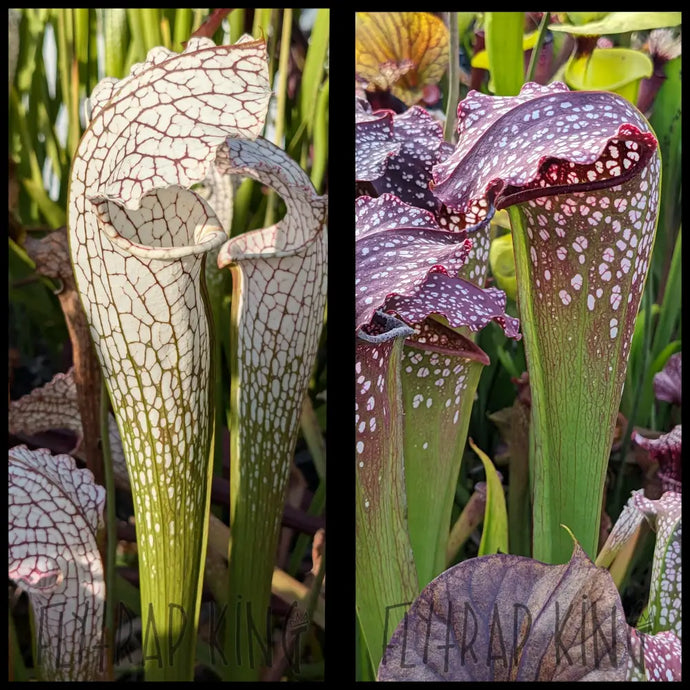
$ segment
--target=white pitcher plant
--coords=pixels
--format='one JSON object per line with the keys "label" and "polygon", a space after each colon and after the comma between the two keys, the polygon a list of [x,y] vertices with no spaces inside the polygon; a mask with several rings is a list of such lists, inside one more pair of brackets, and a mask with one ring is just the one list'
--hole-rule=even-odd
{"label": "white pitcher plant", "polygon": [[[276,547],[290,464],[297,438],[300,415],[323,323],[326,289],[326,198],[317,196],[306,174],[279,148],[260,138],[270,98],[265,42],[245,36],[233,45],[217,46],[207,38],[191,38],[182,54],[157,47],[122,80],[102,79],[90,97],[90,120],[73,161],[69,195],[69,245],[77,284],[121,438],[134,501],[139,561],[144,663],[147,680],[190,680],[193,676],[203,570],[207,540],[213,443],[213,325],[204,278],[205,254],[219,248],[218,267],[230,266],[233,280],[231,326],[231,495],[230,596],[250,604],[258,620],[268,606]],[[193,188],[212,171],[215,180],[224,175],[250,176],[273,188],[285,199],[287,214],[278,224],[228,240],[229,208],[211,206],[228,198],[218,193],[207,201]],[[230,660],[230,677],[257,678],[257,663],[249,666]],[[230,625],[225,645],[234,650]],[[102,599],[93,615],[102,616]]]}

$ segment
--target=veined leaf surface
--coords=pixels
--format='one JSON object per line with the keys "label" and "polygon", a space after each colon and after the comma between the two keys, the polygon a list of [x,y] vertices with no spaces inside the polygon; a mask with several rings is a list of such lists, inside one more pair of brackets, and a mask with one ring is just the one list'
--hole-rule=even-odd
{"label": "veined leaf surface", "polygon": [[[297,439],[303,399],[307,390],[323,324],[327,282],[327,197],[317,195],[306,173],[287,154],[262,138],[252,141],[231,139],[219,150],[216,166],[223,173],[249,176],[274,189],[284,199],[287,209],[285,217],[275,225],[240,235],[227,242],[218,253],[218,267],[229,266],[233,276],[231,390],[231,543],[229,556],[231,603],[239,602],[255,611],[262,620],[269,605],[272,574],[290,468]],[[236,662],[238,677],[255,680],[259,668],[248,660],[261,654],[256,641],[247,639],[228,618],[229,648],[233,650],[252,645],[252,651],[244,650]]]}
{"label": "veined leaf surface", "polygon": [[37,656],[36,663],[44,680],[83,681],[100,679],[104,668],[102,639],[105,598],[104,571],[96,540],[97,529],[101,526],[106,489],[94,484],[92,472],[77,469],[75,461],[67,455],[52,456],[46,449],[31,451],[24,445],[9,450],[9,577],[28,593],[34,614]]}
{"label": "veined leaf surface", "polygon": [[359,12],[356,16],[355,68],[359,79],[373,89],[389,90],[408,105],[413,105],[421,99],[424,85],[438,83],[448,67],[448,52],[449,32],[442,20],[428,12]]}
{"label": "veined leaf surface", "polygon": [[572,92],[559,82],[545,87],[529,83],[513,98],[495,98],[472,92],[459,106],[459,142],[453,154],[433,168],[434,193],[450,208],[479,222],[491,216],[494,209],[508,208],[512,218],[518,292],[532,392],[532,418],[536,436],[534,517],[535,557],[551,562],[567,560],[570,552],[569,539],[559,524],[569,525],[590,555],[596,550],[600,514],[589,507],[601,503],[604,476],[623,384],[631,336],[647,273],[658,213],[660,164],[657,142],[646,120],[630,103],[610,93]]}
{"label": "veined leaf surface", "polygon": [[[121,434],[133,491],[139,546],[144,627],[155,624],[158,636],[148,635],[146,678],[192,678],[197,623],[210,481],[209,447],[212,427],[211,342],[201,271],[204,254],[226,241],[226,233],[209,204],[187,188],[204,179],[226,137],[254,138],[261,132],[269,98],[265,45],[245,37],[233,46],[217,46],[207,38],[192,38],[181,55],[157,47],[121,81],[106,79],[98,84],[91,97],[91,119],[73,162],[69,200],[70,245],[76,278]],[[169,606],[178,606],[184,612],[174,621]]]}

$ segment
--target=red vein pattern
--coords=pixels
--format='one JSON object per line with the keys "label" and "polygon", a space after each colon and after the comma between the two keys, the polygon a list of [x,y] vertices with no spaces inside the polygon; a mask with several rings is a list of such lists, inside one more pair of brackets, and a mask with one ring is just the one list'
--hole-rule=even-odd
{"label": "red vein pattern", "polygon": [[633,430],[632,438],[636,444],[647,451],[651,459],[658,463],[658,476],[661,481],[662,491],[670,491],[682,493],[682,425],[676,425],[671,431],[655,439],[648,439]]}
{"label": "red vein pattern", "polygon": [[[33,434],[56,429],[67,429],[77,434],[79,439],[77,446],[70,454],[81,458],[82,421],[79,408],[73,367],[63,374],[59,373],[48,383],[15,401],[11,401],[9,407],[9,432],[13,434]],[[110,450],[116,486],[123,489],[129,489],[130,483],[120,435],[114,417],[109,413],[108,422]]]}
{"label": "red vein pattern", "polygon": [[651,579],[648,609],[648,617],[655,631],[671,630],[681,639],[682,633],[681,619],[682,583],[682,565],[681,552],[682,536],[681,495],[668,490],[659,500],[649,500],[639,493],[632,498],[636,508],[642,512],[656,531],[656,540]]}
{"label": "red vein pattern", "polygon": [[399,620],[404,610],[400,605],[412,601],[419,591],[415,563],[407,527],[407,504],[403,456],[402,397],[400,370],[403,340],[415,332],[393,316],[379,313],[360,332],[356,340],[356,387],[355,410],[356,442],[356,572],[357,612],[372,659],[380,658],[382,641]]}
{"label": "red vein pattern", "polygon": [[[681,620],[682,578],[681,545],[682,541],[681,518],[681,494],[671,491],[665,492],[659,500],[651,500],[645,497],[642,489],[634,492],[624,507],[597,559],[598,564],[607,567],[623,547],[632,537],[640,524],[646,519],[656,533],[656,540],[647,612],[647,619],[652,632],[671,631],[681,639]],[[665,677],[649,677],[650,680],[673,680]],[[645,644],[650,641],[645,638]]]}
{"label": "red vein pattern", "polygon": [[22,589],[28,592],[35,619],[36,648],[39,654],[37,662],[43,679],[70,681],[94,680],[100,677],[103,669],[101,645],[105,594],[103,568],[96,540],[97,530],[101,525],[106,490],[95,484],[91,471],[77,469],[74,459],[66,455],[53,456],[45,449],[31,451],[23,445],[9,450],[9,576]]}
{"label": "red vein pattern", "polygon": [[[646,634],[631,628],[630,647],[631,651],[628,663],[628,673],[627,680],[642,681],[682,682],[682,677],[682,652],[681,641],[673,632],[665,631],[652,635]],[[643,669],[640,669],[640,658],[643,662]]]}
{"label": "red vein pattern", "polygon": [[[561,82],[544,87],[530,82],[524,85],[519,95],[512,97],[486,96],[472,90],[458,106],[458,144],[454,152],[433,169],[434,193],[448,206],[466,215],[466,223],[472,225],[486,216],[492,203],[497,209],[531,198],[557,194],[561,188],[579,184],[581,191],[588,191],[583,185],[596,183],[600,187],[610,187],[631,177],[647,162],[656,148],[656,141],[642,115],[622,98],[603,92],[572,92]],[[510,199],[516,188],[521,188],[521,199]],[[628,147],[625,141],[639,144],[633,149]]]}
{"label": "red vein pattern", "polygon": [[262,138],[252,141],[229,139],[219,153],[217,165],[223,173],[249,176],[274,189],[284,200],[288,211],[282,220],[273,226],[239,235],[225,244],[218,255],[218,267],[230,266],[233,279],[231,430],[231,472],[234,485],[231,497],[232,545],[230,559],[230,579],[233,592],[247,599],[246,592],[261,590],[260,600],[250,600],[253,610],[264,612],[268,605],[274,557],[290,467],[298,434],[302,402],[308,386],[323,322],[327,283],[327,197],[317,195],[306,173],[280,149]]}
{"label": "red vein pattern", "polygon": [[[444,569],[453,498],[467,435],[471,409],[482,368],[490,362],[486,353],[470,340],[432,319],[427,319],[414,327],[416,332],[405,341],[400,367],[404,415],[404,455],[407,492],[407,518],[421,588]],[[431,534],[436,535],[434,540],[428,539]]]}
{"label": "red vein pattern", "polygon": [[357,24],[355,50],[356,55],[355,66],[357,79],[372,90],[376,88],[390,90],[408,105],[412,105],[420,100],[425,85],[438,83],[448,66],[448,29],[440,18],[428,12],[357,12],[356,17]]}
{"label": "red vein pattern", "polygon": [[461,233],[464,229],[471,233],[472,244],[466,265],[460,269],[459,276],[466,278],[483,287],[487,276],[490,240],[488,223],[465,227],[464,216],[444,206],[431,189],[433,167],[453,153],[453,146],[444,141],[441,124],[423,108],[413,107],[399,115],[387,110],[372,111],[357,97],[355,101],[356,163],[356,182],[366,195],[393,194],[404,203],[431,211],[435,216],[441,230]]}
{"label": "red vein pattern", "polygon": [[378,194],[393,193],[403,202],[436,212],[441,204],[429,188],[433,166],[452,153],[452,146],[443,140],[442,125],[423,108],[415,106],[398,115],[390,111],[379,111],[368,113],[356,108],[356,181],[370,181]]}
{"label": "red vein pattern", "polygon": [[[545,506],[546,496],[554,505],[535,511],[535,545],[543,544],[548,553],[535,551],[537,559],[562,563],[570,551],[569,537],[558,524],[571,524],[587,553],[595,553],[599,516],[585,507],[599,503],[611,440],[601,427],[614,428],[634,324],[645,282],[659,209],[660,158],[656,139],[644,117],[626,100],[607,92],[570,92],[564,84],[526,84],[517,97],[497,98],[471,92],[458,108],[460,140],[453,154],[433,168],[434,194],[471,224],[490,217],[495,209],[515,206],[522,227],[514,237],[521,313],[525,324],[526,356],[540,393],[532,408],[535,430],[542,441],[537,443],[536,467],[549,466],[559,469],[548,473],[552,482],[536,482],[534,506]],[[578,485],[576,493],[566,488]],[[574,346],[581,356],[573,357]]]}
{"label": "red vein pattern", "polygon": [[8,428],[9,432],[13,434],[22,433],[31,434],[50,429],[67,429],[78,434],[81,441],[82,424],[77,402],[76,386],[72,368],[68,372],[56,374],[50,382],[39,388],[33,389],[30,393],[15,401],[10,401],[9,407]]}
{"label": "red vein pattern", "polygon": [[[232,46],[217,46],[209,39],[192,37],[181,55],[156,47],[123,81],[105,80],[94,90],[90,124],[81,141],[72,167],[69,206],[70,245],[77,283],[119,425],[133,490],[141,569],[142,610],[153,601],[158,635],[167,636],[168,605],[183,605],[190,621],[198,609],[198,579],[204,546],[198,537],[207,518],[211,405],[209,325],[200,277],[203,255],[228,239],[211,206],[187,187],[204,180],[227,136],[255,138],[263,126],[270,94],[265,43],[245,37]],[[147,662],[147,672],[179,675],[163,645],[163,670]],[[195,626],[187,626],[182,649],[193,649]],[[191,679],[193,660],[185,671]],[[178,660],[186,657],[178,650]]]}
{"label": "red vein pattern", "polygon": [[377,309],[393,312],[409,323],[420,323],[431,313],[443,314],[453,326],[468,326],[475,331],[481,329],[492,319],[504,327],[509,337],[518,337],[518,321],[505,314],[505,293],[494,288],[482,289],[456,276],[468,259],[473,242],[465,234],[443,231],[431,212],[406,204],[390,193],[377,198],[361,197],[356,200],[356,268],[355,287],[356,329],[368,323]]}
{"label": "red vein pattern", "polygon": [[468,560],[448,569],[427,586],[409,609],[405,620],[394,632],[378,671],[379,681],[620,681],[626,679],[629,656],[626,641],[627,626],[621,601],[610,573],[595,566],[576,544],[572,558],[564,565],[549,565],[521,556],[498,554]]}

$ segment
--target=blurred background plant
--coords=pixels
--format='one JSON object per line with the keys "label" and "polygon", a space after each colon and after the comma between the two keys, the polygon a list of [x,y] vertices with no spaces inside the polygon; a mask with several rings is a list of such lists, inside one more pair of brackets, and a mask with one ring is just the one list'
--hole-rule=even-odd
{"label": "blurred background plant", "polygon": [[[635,329],[608,471],[606,501],[602,509],[601,546],[631,491],[640,487],[654,470],[642,461],[631,436],[635,427],[653,438],[679,424],[679,406],[654,397],[654,378],[681,347],[681,12],[599,12],[595,13],[467,12],[441,13],[358,13],[355,56],[356,92],[375,109],[388,109],[400,113],[415,105],[422,106],[444,124],[445,140],[455,145],[457,105],[471,89],[498,96],[516,96],[524,83],[565,81],[571,89],[613,91],[635,104],[649,120],[658,138],[663,164],[660,217],[647,282]],[[476,342],[488,355],[492,363],[482,371],[472,412],[468,436],[492,458],[503,475],[508,489],[509,515],[516,515],[521,506],[511,504],[517,487],[527,497],[528,424],[530,400],[523,341],[508,340],[494,323],[476,335]],[[509,295],[507,313],[517,317],[515,269],[510,224],[503,210],[492,220],[489,281]],[[634,609],[649,583],[652,540],[646,541],[627,562],[619,586],[624,602]],[[484,468],[476,454],[465,448],[451,524],[463,526],[477,482],[484,478]],[[457,549],[452,564],[478,555],[482,529],[474,529]],[[530,530],[523,536],[510,534],[510,553],[529,555]],[[430,46],[448,45],[447,55],[435,52],[433,71],[424,60]],[[372,677],[365,653],[360,648],[358,678]],[[640,613],[627,611],[632,622]],[[525,476],[515,477],[517,467]]]}
{"label": "blurred background plant", "polygon": [[[25,249],[26,238],[40,238],[65,224],[70,164],[86,124],[86,99],[102,77],[125,77],[134,63],[145,61],[148,50],[159,45],[180,52],[191,35],[209,36],[218,44],[234,43],[245,32],[267,41],[271,84],[274,92],[263,136],[285,150],[307,172],[318,194],[328,193],[329,9],[42,9],[9,9],[9,394],[12,401],[70,368],[73,352],[57,294],[59,282],[37,274],[36,265]],[[302,423],[303,434],[299,442],[285,512],[283,533],[276,565],[293,578],[281,586],[288,594],[296,581],[312,579],[312,537],[325,524],[326,330],[325,324]],[[229,399],[227,356],[229,329],[222,321],[216,325],[221,377],[216,387],[217,413],[213,514],[222,519],[228,518],[228,451],[226,422]],[[255,180],[233,180],[232,236],[277,222],[285,212],[282,200]],[[126,579],[136,583],[136,541],[130,524],[131,502],[126,495],[118,495],[118,558],[120,595],[136,608],[138,598]],[[302,642],[303,663],[298,674],[285,657],[272,671],[282,677],[320,677],[323,672],[322,630],[312,630]],[[70,452],[75,445],[73,436],[55,431],[32,437],[10,436],[10,446],[19,443],[50,448],[54,452]],[[231,289],[229,272],[218,273],[216,319],[229,318]],[[208,646],[198,656],[212,666]],[[275,600],[276,610],[287,614],[287,606]],[[18,620],[18,632],[25,632],[26,620]],[[22,649],[24,660],[30,664],[30,650]]]}

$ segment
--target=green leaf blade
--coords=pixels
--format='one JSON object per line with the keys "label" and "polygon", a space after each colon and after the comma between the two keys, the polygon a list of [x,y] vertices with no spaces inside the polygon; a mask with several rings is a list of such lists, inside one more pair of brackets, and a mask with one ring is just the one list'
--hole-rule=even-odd
{"label": "green leaf blade", "polygon": [[508,522],[505,498],[502,483],[493,464],[487,455],[476,446],[470,438],[469,445],[481,460],[486,474],[487,495],[483,530],[478,555],[482,556],[500,553],[508,553]]}
{"label": "green leaf blade", "polygon": [[486,48],[489,60],[489,67],[491,75],[489,88],[496,96],[513,96],[518,94],[524,81],[523,31],[524,23],[524,12],[487,12],[485,20]]}
{"label": "green leaf blade", "polygon": [[401,366],[403,397],[405,474],[409,530],[420,587],[424,586],[444,569],[452,507],[476,389],[487,356],[473,342],[432,320],[425,322],[425,340],[431,340],[430,332],[445,338],[443,347],[420,345],[414,335],[406,341]]}

